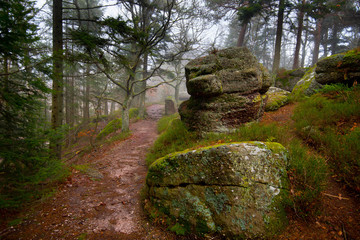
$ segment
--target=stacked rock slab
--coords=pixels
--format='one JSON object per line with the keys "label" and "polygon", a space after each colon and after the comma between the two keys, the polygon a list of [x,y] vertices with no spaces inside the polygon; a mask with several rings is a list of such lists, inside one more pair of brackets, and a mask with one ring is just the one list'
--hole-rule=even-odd
{"label": "stacked rock slab", "polygon": [[340,53],[326,58],[321,60],[317,64],[316,70],[316,75],[315,77],[317,82],[321,84],[327,84],[342,83],[351,86],[355,81],[359,81],[360,77],[360,49],[355,49],[344,53]]}
{"label": "stacked rock slab", "polygon": [[286,222],[284,211],[281,203],[288,193],[287,169],[288,161],[286,149],[281,144],[270,142],[237,142],[239,143],[223,144],[171,154],[154,162],[149,168],[146,180],[150,205],[146,208],[155,213],[161,213],[173,221],[172,223],[178,228],[182,228],[184,233],[195,233],[199,234],[214,233],[226,236],[230,239],[261,239],[269,237],[280,230]]}
{"label": "stacked rock slab", "polygon": [[188,92],[191,96],[189,100],[181,104],[179,111],[182,121],[192,130],[203,132],[225,132],[235,128],[244,123],[257,120],[263,115],[266,99],[266,93],[271,84],[270,76],[267,71],[257,60],[247,48],[230,48],[222,50],[215,51],[209,55],[191,61],[185,66],[186,82]]}

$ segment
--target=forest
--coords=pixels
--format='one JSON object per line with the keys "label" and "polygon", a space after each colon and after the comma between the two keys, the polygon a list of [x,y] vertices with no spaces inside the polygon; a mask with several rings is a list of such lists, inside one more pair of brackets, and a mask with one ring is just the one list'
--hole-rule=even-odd
{"label": "forest", "polygon": [[[336,227],[332,220],[320,219],[315,212],[320,211],[319,196],[324,196],[324,178],[336,175],[334,193],[326,194],[335,199],[350,198],[353,206],[359,207],[360,174],[360,150],[356,143],[360,138],[359,94],[360,2],[354,0],[112,0],[0,0],[0,214],[4,217],[0,224],[0,239],[18,239],[35,230],[32,240],[47,236],[26,225],[38,205],[47,204],[66,189],[87,176],[86,185],[101,182],[114,185],[100,169],[116,168],[105,159],[103,164],[98,161],[107,154],[114,158],[133,149],[144,164],[131,170],[133,175],[142,174],[141,180],[128,180],[121,191],[129,191],[132,181],[141,192],[149,166],[158,159],[175,152],[229,142],[252,141],[279,142],[288,148],[293,159],[306,159],[307,163],[291,163],[287,173],[289,178],[292,198],[286,204],[288,220],[304,231],[303,221],[316,222],[325,232],[322,239],[326,239],[334,233],[334,239],[358,239],[360,232],[360,226],[353,217]],[[265,110],[264,121],[270,121],[272,114],[279,114],[279,118],[270,122],[284,126],[250,124],[249,128],[240,128],[234,133],[204,136],[192,133],[179,119],[179,114],[163,117],[165,100],[171,100],[177,110],[185,100],[194,98],[189,90],[187,64],[194,59],[201,59],[231,47],[246,47],[266,71],[272,86],[292,92],[286,99],[286,106],[276,111]],[[183,223],[160,214],[148,204],[149,195],[142,192],[123,201],[121,205],[132,204],[130,198],[137,199],[145,208],[134,208],[135,215],[147,210],[155,226],[143,223],[142,232],[136,235],[136,225],[127,228],[118,223],[114,229],[102,228],[100,221],[86,230],[80,228],[70,236],[66,229],[54,224],[52,230],[62,229],[54,239],[99,239],[129,239],[176,239],[184,234],[184,239],[209,239],[210,235],[196,235]],[[297,72],[303,71],[299,80],[308,76],[321,66],[320,61],[339,55],[353,59],[354,64],[348,67],[345,60],[333,66],[342,70],[340,76],[347,80],[346,84],[324,85],[323,90],[314,90],[315,95],[300,96],[293,93],[300,88],[286,81]],[[103,200],[92,206],[100,213],[109,204]],[[96,193],[109,191],[104,189],[87,191],[96,200]],[[114,173],[118,179],[126,175],[125,161],[120,174]],[[302,233],[288,237],[282,235],[277,239],[297,239]],[[346,187],[354,197],[343,197],[343,192]],[[123,212],[111,217],[129,219]],[[25,225],[27,230],[18,235],[14,229],[21,229]],[[124,146],[118,145],[129,139],[133,141]],[[142,238],[149,233],[154,238]],[[119,148],[116,154],[111,148]],[[349,238],[345,232],[349,227]],[[342,144],[350,151],[344,151]],[[129,231],[121,231],[121,226]]]}

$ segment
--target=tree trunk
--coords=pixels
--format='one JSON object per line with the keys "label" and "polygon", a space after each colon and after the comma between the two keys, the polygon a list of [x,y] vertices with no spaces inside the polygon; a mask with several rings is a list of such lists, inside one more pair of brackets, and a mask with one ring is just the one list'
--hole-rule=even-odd
{"label": "tree trunk", "polygon": [[[148,54],[146,53],[144,54],[143,63],[143,78],[144,80],[140,83],[141,85],[141,91],[142,91],[146,89],[146,86],[147,84],[145,79],[148,77]],[[144,119],[146,110],[145,106],[146,92],[144,91],[144,92],[140,94],[139,99],[139,117]]]}
{"label": "tree trunk", "polygon": [[131,105],[132,99],[131,95],[128,95],[124,101],[122,109],[122,126],[121,131],[124,132],[128,132],[129,130],[130,119],[129,118],[129,112]]}
{"label": "tree trunk", "polygon": [[175,98],[175,102],[177,107],[179,107],[179,93],[180,91],[181,79],[178,84],[175,85],[175,95],[174,93]]}
{"label": "tree trunk", "polygon": [[238,47],[240,47],[244,46],[245,35],[247,30],[248,23],[247,22],[243,22],[245,23],[242,23],[241,28],[238,39],[237,44]]}
{"label": "tree trunk", "polygon": [[108,102],[107,100],[104,100],[104,115],[109,115]]}
{"label": "tree trunk", "polygon": [[[88,123],[90,119],[89,109],[90,97],[90,77],[85,77],[85,86],[84,90],[83,107],[83,121],[84,123]],[[90,67],[88,64],[86,72],[87,76],[90,72]]]}
{"label": "tree trunk", "polygon": [[324,51],[323,57],[327,57],[328,51],[328,46],[327,48],[328,42],[328,30],[327,28],[325,32],[324,30],[324,35],[322,40],[322,44]]}
{"label": "tree trunk", "polygon": [[321,31],[323,19],[322,18],[317,20],[316,29],[314,33],[314,48],[313,52],[312,65],[315,65],[317,63],[319,54],[319,50],[321,41]]}
{"label": "tree trunk", "polygon": [[113,101],[111,101],[110,109],[110,113],[113,113],[115,110],[115,102]]}
{"label": "tree trunk", "polygon": [[305,36],[302,48],[302,52],[301,67],[304,68],[305,66],[306,50],[306,48],[308,40],[308,33],[309,35],[308,27],[308,23],[307,21],[306,27]]}
{"label": "tree trunk", "polygon": [[275,51],[273,63],[272,72],[275,73],[278,71],[280,64],[281,43],[282,34],[283,30],[283,24],[285,5],[285,0],[279,0],[279,8],[277,22],[276,38],[275,45]]}
{"label": "tree trunk", "polygon": [[[63,110],[63,55],[63,41],[62,18],[62,0],[53,0],[53,68],[52,101],[52,110],[51,125],[53,130],[57,130],[62,124]],[[50,146],[53,157],[61,159],[61,140],[56,138],[51,140]]]}
{"label": "tree trunk", "polygon": [[335,23],[333,26],[332,30],[331,49],[331,54],[333,55],[337,53],[338,37],[338,25]]}
{"label": "tree trunk", "polygon": [[299,60],[300,50],[302,38],[303,25],[304,15],[304,6],[306,2],[306,0],[302,0],[302,4],[299,12],[298,19],[298,24],[297,35],[295,51],[294,56],[294,60],[292,69],[296,69],[299,68]]}

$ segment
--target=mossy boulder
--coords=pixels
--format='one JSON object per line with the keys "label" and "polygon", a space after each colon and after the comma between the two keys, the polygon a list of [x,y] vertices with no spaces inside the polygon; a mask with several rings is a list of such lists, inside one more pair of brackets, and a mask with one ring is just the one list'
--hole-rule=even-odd
{"label": "mossy boulder", "polygon": [[179,108],[181,119],[191,131],[206,132],[227,132],[231,131],[244,123],[255,121],[259,120],[263,114],[265,107],[267,96],[256,93],[246,95],[242,95],[237,93],[226,93],[221,95],[207,98],[199,98],[191,97],[189,100],[182,103]]}
{"label": "mossy boulder", "polygon": [[207,56],[190,61],[185,67],[186,81],[189,94],[193,96],[212,96],[219,95],[223,93],[235,93],[247,94],[255,92],[265,93],[271,84],[271,78],[267,71],[256,59],[247,48],[234,47],[222,50],[216,51]]}
{"label": "mossy boulder", "polygon": [[293,70],[280,69],[277,73],[277,75],[275,81],[275,87],[291,92],[297,83],[305,74],[308,69],[309,68],[301,68]]}
{"label": "mossy boulder", "polygon": [[154,162],[149,169],[146,181],[150,205],[153,211],[160,212],[170,218],[175,226],[182,226],[184,231],[188,233],[193,232],[200,234],[213,233],[224,235],[232,239],[236,238],[266,238],[278,232],[286,223],[286,219],[282,205],[282,201],[287,197],[288,191],[287,171],[288,157],[286,149],[278,143],[266,142],[242,142],[240,143],[223,144],[171,154]]}
{"label": "mossy boulder", "polygon": [[122,119],[118,118],[109,122],[104,128],[97,136],[96,139],[101,139],[109,135],[110,134],[115,132],[122,127]]}
{"label": "mossy boulder", "polygon": [[355,49],[344,53],[337,54],[320,60],[317,64],[316,71],[316,75],[315,77],[317,82],[321,84],[328,84],[341,83],[351,85],[360,78],[360,48]]}
{"label": "mossy boulder", "polygon": [[266,94],[268,97],[265,108],[265,111],[274,111],[285,105],[289,102],[289,98],[290,92],[279,88],[274,87],[270,87],[269,91]]}
{"label": "mossy boulder", "polygon": [[264,94],[269,88],[271,84],[271,80],[268,72],[256,59],[247,48],[240,48],[236,47],[215,51],[207,56],[192,60],[185,67],[187,90],[191,97],[189,100],[182,103],[179,108],[181,119],[187,126],[190,130],[204,132],[225,132],[234,129],[247,122],[256,121],[261,118],[265,108],[265,103],[267,98]]}
{"label": "mossy boulder", "polygon": [[298,100],[307,96],[310,96],[317,92],[315,91],[322,88],[322,85],[318,83],[315,79],[315,74],[316,64],[315,66],[311,68],[306,72],[304,76],[295,86],[291,93],[291,97],[296,100]]}

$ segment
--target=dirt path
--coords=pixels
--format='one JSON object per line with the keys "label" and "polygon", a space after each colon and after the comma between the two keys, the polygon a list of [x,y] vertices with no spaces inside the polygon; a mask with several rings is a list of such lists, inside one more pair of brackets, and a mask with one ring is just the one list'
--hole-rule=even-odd
{"label": "dirt path", "polygon": [[131,137],[110,147],[101,148],[83,157],[82,162],[86,173],[74,170],[72,176],[51,200],[35,208],[32,214],[26,217],[20,225],[6,229],[2,234],[1,239],[89,239],[169,239],[174,238],[171,234],[154,227],[147,222],[142,211],[140,196],[141,189],[144,184],[147,168],[145,164],[145,157],[147,149],[152,145],[157,136],[156,127],[156,121],[161,115],[163,110],[161,105],[154,105],[147,108],[150,119],[138,121],[130,126],[132,133]]}

